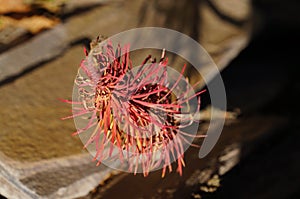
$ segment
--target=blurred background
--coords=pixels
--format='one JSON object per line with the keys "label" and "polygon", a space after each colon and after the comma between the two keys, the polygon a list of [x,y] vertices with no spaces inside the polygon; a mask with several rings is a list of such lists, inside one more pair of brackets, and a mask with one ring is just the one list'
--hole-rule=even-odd
{"label": "blurred background", "polygon": [[[275,0],[132,0],[0,0],[0,190],[1,198],[80,198],[84,199],[107,198],[275,198],[300,198],[300,151],[297,143],[300,137],[300,120],[298,100],[300,96],[299,60],[300,32],[300,1],[294,0],[281,1]],[[57,99],[71,99],[73,84],[80,62],[84,57],[84,47],[89,48],[89,43],[99,35],[107,37],[132,28],[149,26],[162,27],[173,29],[188,35],[200,43],[207,51],[219,68],[226,88],[228,107],[225,126],[219,140],[211,153],[203,159],[198,159],[198,149],[190,147],[185,154],[186,167],[181,177],[174,171],[161,178],[161,171],[152,172],[148,177],[115,171],[102,165],[97,168],[90,155],[83,148],[79,138],[70,136],[76,130],[72,120],[61,121],[60,118],[70,115],[71,106],[63,103]],[[202,111],[209,116],[210,112],[209,92],[202,95]],[[189,77],[193,83],[202,77],[196,73],[188,73]],[[200,124],[199,133],[206,131],[209,122],[205,120]],[[181,58],[171,57],[174,65],[182,63]],[[201,145],[202,140],[194,140]]]}

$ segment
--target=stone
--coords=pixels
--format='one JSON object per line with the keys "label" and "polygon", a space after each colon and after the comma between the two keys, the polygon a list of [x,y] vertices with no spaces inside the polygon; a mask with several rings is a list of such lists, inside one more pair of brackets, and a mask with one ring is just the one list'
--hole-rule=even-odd
{"label": "stone", "polygon": [[67,40],[67,36],[64,25],[59,25],[54,28],[48,31],[44,32],[21,45],[19,45],[12,49],[4,53],[0,54],[0,82],[6,79],[17,75],[32,67],[33,67],[43,62],[50,60],[59,55],[65,50],[68,45]]}
{"label": "stone", "polygon": [[[70,114],[70,107],[57,99],[62,98],[70,98],[73,84],[73,80],[77,72],[78,64],[84,55],[81,47],[73,48],[62,57],[37,69],[30,73],[0,88],[2,95],[0,106],[5,117],[1,118],[0,155],[1,174],[1,179],[8,181],[5,185],[0,187],[0,193],[4,194],[9,197],[20,198],[38,198],[43,197],[52,198],[56,198],[59,194],[69,198],[77,197],[86,194],[98,184],[100,180],[105,178],[111,171],[103,166],[95,167],[96,163],[91,161],[92,157],[82,150],[82,144],[79,139],[70,135],[71,132],[75,131],[73,120],[63,121],[59,119]],[[7,192],[5,186],[16,192]]]}
{"label": "stone", "polygon": [[20,27],[10,26],[9,26],[4,29],[0,31],[0,53],[4,51],[6,51],[10,48],[16,45],[20,42],[26,40],[27,36],[29,32],[25,29]]}
{"label": "stone", "polygon": [[[71,198],[83,196],[116,172],[104,166],[96,167],[95,162],[91,162],[92,157],[82,149],[83,145],[77,137],[71,137],[71,133],[76,131],[72,120],[62,121],[58,118],[70,115],[71,106],[59,102],[58,98],[71,99],[72,89],[74,79],[81,60],[84,59],[83,46],[70,45],[85,38],[95,38],[99,35],[110,36],[128,29],[145,26],[161,26],[175,29],[192,36],[196,39],[201,41],[221,70],[246,46],[249,38],[248,30],[244,27],[237,27],[231,24],[224,25],[220,19],[205,5],[189,5],[182,3],[174,4],[175,8],[166,6],[161,10],[155,6],[157,1],[148,1],[133,0],[129,1],[121,1],[117,4],[106,4],[79,15],[74,15],[63,23],[34,37],[30,40],[5,52],[0,55],[0,80],[2,84],[0,88],[0,106],[2,115],[0,125],[0,182],[4,182],[0,189],[0,193],[10,198]],[[196,15],[192,15],[187,18],[172,18],[172,12],[178,13],[182,7],[191,9],[195,6]],[[188,10],[186,14],[192,14],[193,10]],[[204,17],[200,21],[194,17]],[[191,24],[190,21],[195,19],[195,23]],[[220,154],[214,153],[215,157]]]}
{"label": "stone", "polygon": [[24,35],[28,33],[28,31],[26,29],[19,27],[8,26],[8,27],[0,31],[0,46],[4,45],[8,45],[12,43],[19,38]]}
{"label": "stone", "polygon": [[[257,115],[255,116],[242,118],[225,126],[217,144],[207,157],[201,159],[197,156],[199,148],[191,147],[185,153],[186,168],[185,166],[182,176],[175,172],[169,173],[161,180],[161,171],[155,171],[145,178],[141,175],[136,176],[129,174],[116,182],[114,180],[114,176],[111,180],[111,183],[108,183],[104,186],[99,186],[96,192],[91,193],[87,196],[80,199],[86,199],[93,198],[92,196],[98,196],[94,198],[145,198],[150,196],[154,198],[175,198],[189,198],[192,192],[196,191],[201,195],[205,192],[212,192],[217,191],[219,186],[222,187],[222,179],[226,173],[240,162],[240,161],[256,151],[258,147],[263,146],[268,139],[278,136],[276,134],[288,126],[288,122],[286,118],[274,115]],[[169,193],[169,188],[176,191]],[[103,188],[106,191],[102,192]]]}

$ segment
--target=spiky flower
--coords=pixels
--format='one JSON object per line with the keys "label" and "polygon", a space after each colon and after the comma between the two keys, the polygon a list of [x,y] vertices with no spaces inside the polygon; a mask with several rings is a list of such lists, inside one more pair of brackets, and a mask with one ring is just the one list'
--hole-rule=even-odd
{"label": "spiky flower", "polygon": [[[94,160],[98,160],[98,165],[105,160],[118,160],[128,167],[129,171],[136,173],[140,170],[147,176],[150,171],[163,167],[162,176],[164,176],[167,168],[172,171],[171,163],[177,160],[178,167],[177,170],[182,175],[182,168],[185,164],[183,158],[185,149],[185,145],[191,145],[191,138],[196,137],[182,130],[191,125],[194,121],[192,112],[194,112],[199,111],[200,103],[199,93],[193,93],[193,87],[189,86],[188,82],[183,76],[186,66],[183,67],[181,73],[174,79],[174,75],[170,78],[170,72],[167,67],[167,61],[164,50],[158,62],[149,55],[140,66],[133,68],[129,55],[129,46],[125,46],[123,50],[119,44],[115,51],[112,44],[109,40],[105,45],[95,45],[91,51],[82,62],[75,82],[76,90],[75,92],[76,96],[72,101],[65,101],[73,104],[73,115],[66,118],[80,118],[85,120],[85,125],[78,127],[74,135],[88,134],[84,147],[91,147],[95,149]],[[190,105],[191,99],[196,99],[196,106],[193,111]]]}

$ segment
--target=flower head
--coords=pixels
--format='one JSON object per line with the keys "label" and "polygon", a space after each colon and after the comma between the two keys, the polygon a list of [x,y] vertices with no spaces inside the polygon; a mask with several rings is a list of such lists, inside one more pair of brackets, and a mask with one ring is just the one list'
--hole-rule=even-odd
{"label": "flower head", "polygon": [[[181,73],[170,72],[167,65],[168,61],[165,57],[164,49],[160,60],[152,59],[150,54],[139,67],[133,67],[129,54],[129,45],[122,48],[119,44],[114,51],[113,44],[109,41],[103,45],[96,45],[82,62],[77,76],[75,80],[76,96],[72,101],[66,101],[73,104],[73,118],[79,118],[85,122],[73,135],[85,134],[86,140],[85,147],[91,147],[95,150],[94,159],[100,162],[118,160],[128,167],[129,171],[136,173],[140,170],[147,176],[149,172],[159,168],[163,168],[162,176],[164,176],[167,168],[172,171],[171,163],[177,160],[178,166],[177,170],[181,175],[184,164],[184,158],[185,145],[191,145],[191,138],[196,137],[182,130],[189,127],[194,121],[192,112],[199,111],[200,103],[199,93],[194,93],[192,88],[183,76],[186,66],[183,66]],[[196,106],[193,111],[190,105],[190,100],[196,100]]]}

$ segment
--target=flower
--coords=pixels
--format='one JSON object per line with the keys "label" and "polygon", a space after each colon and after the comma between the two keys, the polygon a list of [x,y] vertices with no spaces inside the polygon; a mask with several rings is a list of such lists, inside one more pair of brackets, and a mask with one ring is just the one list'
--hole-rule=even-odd
{"label": "flower", "polygon": [[177,160],[177,170],[182,176],[182,167],[185,166],[184,159],[185,145],[192,145],[190,138],[198,137],[182,131],[194,122],[189,100],[196,99],[197,105],[194,112],[199,111],[200,107],[200,95],[203,91],[193,94],[193,89],[183,77],[186,65],[182,69],[181,73],[174,79],[174,75],[170,78],[167,64],[168,60],[165,56],[165,50],[163,50],[161,58],[158,62],[149,55],[140,66],[133,68],[129,54],[129,45],[123,47],[123,50],[119,44],[115,50],[110,40],[103,45],[96,45],[82,62],[77,76],[75,80],[76,96],[72,101],[64,101],[73,104],[73,115],[65,118],[80,118],[85,121],[85,125],[78,128],[74,135],[89,133],[84,148],[91,146],[95,149],[94,160],[98,161],[97,165],[106,160],[118,160],[128,167],[128,171],[136,173],[141,170],[146,177],[154,169],[162,168],[162,177],[166,172],[167,168],[172,171],[171,163]]}

